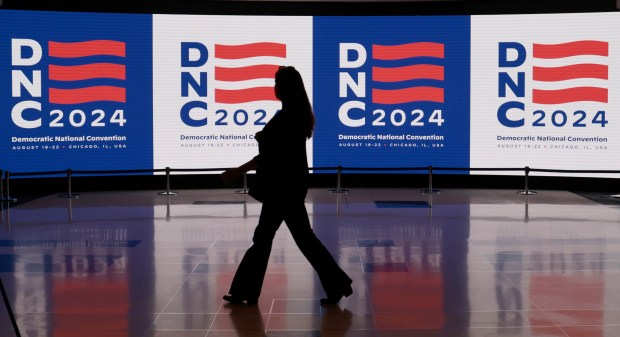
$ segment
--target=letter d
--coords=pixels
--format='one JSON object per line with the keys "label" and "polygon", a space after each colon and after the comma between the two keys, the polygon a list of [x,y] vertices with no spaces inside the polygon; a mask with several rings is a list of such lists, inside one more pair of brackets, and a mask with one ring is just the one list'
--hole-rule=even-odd
{"label": "letter d", "polygon": [[[499,59],[498,61],[499,67],[518,67],[522,65],[525,61],[527,53],[525,47],[521,44],[517,42],[500,42],[498,47],[499,49]],[[516,51],[516,58],[513,60],[508,60],[508,50],[510,49]]]}
{"label": "letter d", "polygon": [[181,67],[199,67],[203,65],[207,62],[209,55],[207,47],[203,44],[198,42],[181,42]]}
{"label": "letter d", "polygon": [[[37,64],[41,60],[42,56],[42,48],[40,44],[36,41],[31,39],[12,39],[11,46],[12,44],[12,65],[17,66],[31,66]],[[28,57],[25,57],[22,52],[25,51],[25,48],[30,48],[32,55]]]}
{"label": "letter d", "polygon": [[[340,43],[340,57],[339,62],[340,68],[358,68],[362,66],[366,61],[367,57],[367,53],[365,48],[361,44],[355,43]],[[355,51],[357,54],[357,59],[349,60],[349,51]]]}

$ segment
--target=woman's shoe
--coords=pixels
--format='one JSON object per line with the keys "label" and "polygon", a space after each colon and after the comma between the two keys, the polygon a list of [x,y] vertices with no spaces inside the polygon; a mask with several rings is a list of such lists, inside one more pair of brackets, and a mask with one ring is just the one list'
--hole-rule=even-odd
{"label": "woman's shoe", "polygon": [[248,305],[254,305],[258,303],[258,299],[248,299],[240,297],[235,295],[229,294],[230,295],[225,295],[224,294],[223,299],[233,304],[244,304],[244,300]]}
{"label": "woman's shoe", "polygon": [[225,295],[224,294],[223,299],[231,303],[236,304],[241,304],[243,303],[243,299],[234,295]]}
{"label": "woman's shoe", "polygon": [[353,292],[351,285],[349,284],[344,288],[342,292],[336,295],[328,295],[327,298],[322,298],[319,302],[323,305],[334,305],[338,303],[341,299],[343,297],[349,297]]}

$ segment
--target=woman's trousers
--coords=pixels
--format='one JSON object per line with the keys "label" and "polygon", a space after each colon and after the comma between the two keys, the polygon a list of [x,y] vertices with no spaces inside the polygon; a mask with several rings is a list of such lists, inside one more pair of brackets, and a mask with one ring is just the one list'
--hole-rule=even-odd
{"label": "woman's trousers", "polygon": [[248,300],[254,300],[259,299],[269,259],[273,240],[278,229],[284,220],[296,244],[318,274],[319,279],[327,295],[338,295],[351,284],[351,280],[339,266],[326,248],[313,232],[303,200],[297,202],[287,201],[270,201],[263,203],[258,225],[255,230],[253,238],[253,244],[246,252],[239,266],[232,283],[229,293],[237,297]]}

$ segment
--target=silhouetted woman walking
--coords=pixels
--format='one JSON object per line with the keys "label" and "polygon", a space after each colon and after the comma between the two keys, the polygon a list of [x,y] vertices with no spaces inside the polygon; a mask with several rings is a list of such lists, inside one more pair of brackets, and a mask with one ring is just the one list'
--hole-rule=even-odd
{"label": "silhouetted woman walking", "polygon": [[229,291],[223,298],[228,302],[255,304],[259,298],[275,234],[284,220],[298,247],[316,271],[327,297],[320,300],[322,304],[337,304],[341,298],[352,294],[351,280],[339,266],[312,230],[304,202],[308,187],[309,176],[305,141],[312,136],[314,125],[314,115],[300,74],[294,67],[280,67],[275,76],[275,95],[282,103],[282,107],[256,136],[259,147],[259,155],[240,167],[228,170],[222,174],[222,180],[228,182],[251,170],[256,170],[256,185],[250,188],[250,195],[262,203],[261,215],[253,237],[253,244],[246,252],[238,268]]}

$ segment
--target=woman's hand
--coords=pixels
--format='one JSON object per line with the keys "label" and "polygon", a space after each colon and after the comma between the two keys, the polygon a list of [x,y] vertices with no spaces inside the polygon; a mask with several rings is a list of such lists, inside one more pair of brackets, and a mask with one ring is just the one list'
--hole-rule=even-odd
{"label": "woman's hand", "polygon": [[255,170],[257,168],[257,164],[254,158],[242,165],[236,168],[232,168],[228,169],[221,174],[220,178],[224,183],[228,183],[238,178],[244,174],[251,170]]}
{"label": "woman's hand", "polygon": [[240,177],[243,173],[239,168],[232,168],[223,172],[220,176],[221,181],[225,183],[228,183]]}

